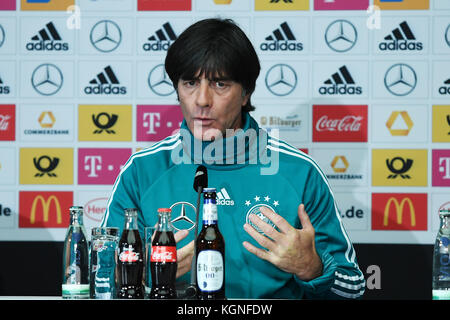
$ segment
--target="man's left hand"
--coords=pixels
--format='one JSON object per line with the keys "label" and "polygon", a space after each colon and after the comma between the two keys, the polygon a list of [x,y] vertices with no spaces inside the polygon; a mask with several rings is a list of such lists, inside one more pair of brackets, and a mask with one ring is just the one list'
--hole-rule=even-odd
{"label": "man's left hand", "polygon": [[314,279],[322,274],[322,263],[315,249],[315,231],[305,210],[303,203],[298,206],[298,215],[303,229],[295,229],[282,217],[266,207],[261,207],[259,211],[275,224],[279,231],[274,228],[252,213],[249,218],[251,222],[264,232],[265,236],[260,233],[248,223],[244,225],[245,231],[265,249],[257,248],[245,240],[242,245],[250,252],[262,259],[268,261],[283,271],[297,275],[298,278],[304,281],[308,281]]}

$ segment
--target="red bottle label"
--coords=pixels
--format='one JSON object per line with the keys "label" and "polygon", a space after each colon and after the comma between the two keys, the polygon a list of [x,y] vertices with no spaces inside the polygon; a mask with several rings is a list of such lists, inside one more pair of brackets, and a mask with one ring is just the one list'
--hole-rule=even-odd
{"label": "red bottle label", "polygon": [[177,262],[177,257],[176,246],[152,246],[151,261],[152,262]]}

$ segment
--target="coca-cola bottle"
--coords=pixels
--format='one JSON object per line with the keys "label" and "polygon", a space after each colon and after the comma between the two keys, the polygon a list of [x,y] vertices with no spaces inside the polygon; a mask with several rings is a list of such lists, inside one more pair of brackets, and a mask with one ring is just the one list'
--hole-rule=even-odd
{"label": "coca-cola bottle", "polygon": [[150,263],[152,283],[152,287],[149,297],[151,299],[176,299],[177,297],[175,286],[177,267],[177,259],[176,244],[173,232],[173,228],[170,223],[171,209],[165,208],[159,208],[158,213],[159,219],[152,243]]}
{"label": "coca-cola bottle", "polygon": [[137,224],[137,209],[133,208],[129,209],[125,209],[125,222],[124,227],[118,247],[117,278],[117,297],[120,299],[143,299],[144,295],[143,290],[143,282],[142,284],[144,267],[143,256],[143,247]]}

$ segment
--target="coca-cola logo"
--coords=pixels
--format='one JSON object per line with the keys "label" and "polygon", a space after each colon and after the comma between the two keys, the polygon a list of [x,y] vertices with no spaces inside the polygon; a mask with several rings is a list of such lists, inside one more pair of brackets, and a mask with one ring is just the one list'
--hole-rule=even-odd
{"label": "coca-cola logo", "polygon": [[367,105],[313,105],[313,121],[314,125],[313,136],[313,141],[318,142],[367,142]]}
{"label": "coca-cola logo", "polygon": [[9,122],[9,121],[11,117],[8,115],[4,115],[0,114],[0,131],[4,131],[8,130]]}
{"label": "coca-cola logo", "polygon": [[152,246],[151,261],[152,262],[177,262],[177,258],[176,247],[174,246]]}
{"label": "coca-cola logo", "polygon": [[134,262],[138,261],[139,257],[139,253],[137,253],[131,250],[126,250],[122,252],[121,252],[119,256],[119,260],[122,262]]}
{"label": "coca-cola logo", "polygon": [[317,121],[316,126],[316,131],[360,131],[363,118],[362,116],[347,115],[342,118],[329,118],[326,114]]}

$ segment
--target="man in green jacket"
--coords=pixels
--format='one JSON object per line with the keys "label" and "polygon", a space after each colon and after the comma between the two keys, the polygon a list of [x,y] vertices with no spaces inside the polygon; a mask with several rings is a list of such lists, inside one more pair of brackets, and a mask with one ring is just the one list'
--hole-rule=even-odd
{"label": "man in green jacket", "polygon": [[[168,50],[165,63],[166,70],[176,89],[184,119],[179,132],[132,156],[122,169],[114,185],[102,225],[123,228],[124,208],[134,207],[139,209],[138,225],[142,235],[145,226],[153,226],[157,221],[157,209],[161,207],[173,207],[172,219],[177,215],[176,208],[181,206],[184,211],[196,203],[196,194],[192,187],[193,178],[199,163],[207,166],[209,186],[217,189],[219,228],[225,239],[226,297],[231,298],[277,298],[294,299],[311,298],[352,299],[361,297],[365,289],[364,277],[358,266],[354,249],[342,223],[332,190],[323,172],[311,157],[262,130],[249,113],[255,109],[250,102],[260,70],[259,61],[253,46],[242,30],[230,20],[206,19],[195,23],[184,31]],[[176,233],[178,262],[177,281],[188,281],[193,253],[193,232],[183,230]]]}

